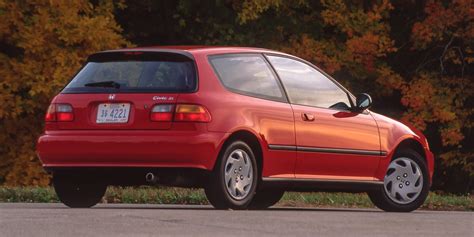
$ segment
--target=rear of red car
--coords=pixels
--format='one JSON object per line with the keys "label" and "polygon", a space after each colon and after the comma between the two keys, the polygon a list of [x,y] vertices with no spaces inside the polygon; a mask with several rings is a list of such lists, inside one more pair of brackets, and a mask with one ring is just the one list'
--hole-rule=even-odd
{"label": "rear of red car", "polygon": [[[64,89],[61,93],[54,98],[47,112],[45,132],[38,140],[37,152],[46,169],[81,167],[188,167],[208,170],[212,168],[214,160],[208,156],[215,157],[217,144],[225,134],[207,132],[207,123],[212,120],[211,114],[204,105],[192,103],[179,103],[179,96],[185,94],[198,93],[199,76],[193,56],[183,51],[164,50],[150,51],[134,51],[127,50],[102,52],[90,56],[86,64]],[[185,149],[181,144],[188,144]]]}

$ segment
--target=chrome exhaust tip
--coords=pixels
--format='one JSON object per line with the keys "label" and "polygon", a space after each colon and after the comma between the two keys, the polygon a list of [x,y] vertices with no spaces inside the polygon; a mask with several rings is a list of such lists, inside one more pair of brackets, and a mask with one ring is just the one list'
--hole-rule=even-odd
{"label": "chrome exhaust tip", "polygon": [[157,177],[152,173],[151,172],[147,173],[145,177],[146,181],[146,182],[151,183],[155,183],[157,181]]}

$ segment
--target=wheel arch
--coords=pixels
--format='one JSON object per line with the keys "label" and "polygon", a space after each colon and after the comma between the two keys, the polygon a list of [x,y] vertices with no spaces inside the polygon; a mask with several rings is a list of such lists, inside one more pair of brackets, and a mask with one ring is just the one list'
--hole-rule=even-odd
{"label": "wheel arch", "polygon": [[224,151],[225,147],[231,143],[232,142],[238,140],[240,140],[248,144],[254,153],[258,168],[259,176],[260,177],[261,177],[263,169],[263,153],[262,146],[259,139],[258,138],[254,133],[247,130],[237,130],[231,133],[225,140],[221,146],[215,164],[214,162],[213,171],[217,163],[217,159],[219,159]]}
{"label": "wheel arch", "polygon": [[430,180],[432,177],[434,168],[433,163],[434,163],[432,153],[427,150],[423,145],[422,141],[421,141],[414,136],[407,136],[399,138],[396,144],[388,153],[385,157],[380,160],[379,166],[375,174],[375,178],[382,181],[389,163],[395,158],[395,156],[398,152],[403,149],[411,149],[420,154],[428,167],[430,174]]}
{"label": "wheel arch", "polygon": [[399,151],[403,149],[411,149],[415,151],[421,155],[425,161],[426,162],[428,162],[424,147],[423,146],[420,142],[415,139],[411,138],[407,138],[403,140],[395,147],[394,152],[391,158],[392,161],[393,159],[395,154]]}

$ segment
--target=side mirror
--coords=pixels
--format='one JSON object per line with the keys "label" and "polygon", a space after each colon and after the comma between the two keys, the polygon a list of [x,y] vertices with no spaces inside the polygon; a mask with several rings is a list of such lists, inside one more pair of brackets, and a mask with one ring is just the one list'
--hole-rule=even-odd
{"label": "side mirror", "polygon": [[372,104],[372,99],[369,95],[365,93],[361,93],[356,96],[356,102],[354,110],[354,112],[361,112],[369,108]]}

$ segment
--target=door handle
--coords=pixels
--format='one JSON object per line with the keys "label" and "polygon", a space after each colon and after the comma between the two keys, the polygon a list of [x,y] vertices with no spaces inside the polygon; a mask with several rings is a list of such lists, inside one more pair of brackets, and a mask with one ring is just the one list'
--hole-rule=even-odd
{"label": "door handle", "polygon": [[315,120],[315,116],[313,114],[307,113],[302,113],[302,117],[303,121],[313,121]]}

